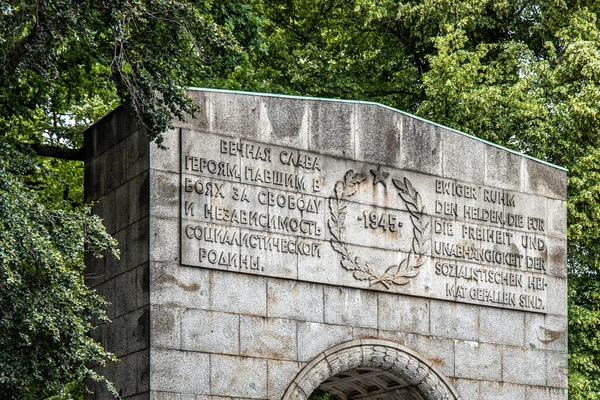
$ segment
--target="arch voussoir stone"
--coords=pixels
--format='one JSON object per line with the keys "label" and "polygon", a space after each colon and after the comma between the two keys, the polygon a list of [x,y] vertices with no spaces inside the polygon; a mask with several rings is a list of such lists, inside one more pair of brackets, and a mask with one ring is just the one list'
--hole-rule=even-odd
{"label": "arch voussoir stone", "polygon": [[351,341],[333,347],[325,351],[303,368],[288,388],[281,400],[305,400],[323,382],[339,373],[354,370],[358,368],[367,368],[390,372],[396,374],[412,386],[416,387],[421,395],[428,400],[461,400],[456,390],[444,375],[417,353],[397,343],[376,339]]}

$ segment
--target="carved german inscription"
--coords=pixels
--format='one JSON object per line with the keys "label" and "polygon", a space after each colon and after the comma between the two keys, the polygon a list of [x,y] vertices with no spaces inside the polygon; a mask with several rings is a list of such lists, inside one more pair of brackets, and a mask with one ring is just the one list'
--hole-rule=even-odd
{"label": "carved german inscription", "polygon": [[547,298],[548,239],[546,231],[546,201],[542,197],[391,168],[250,141],[184,131],[181,138],[181,262],[185,265],[355,287],[545,313]]}

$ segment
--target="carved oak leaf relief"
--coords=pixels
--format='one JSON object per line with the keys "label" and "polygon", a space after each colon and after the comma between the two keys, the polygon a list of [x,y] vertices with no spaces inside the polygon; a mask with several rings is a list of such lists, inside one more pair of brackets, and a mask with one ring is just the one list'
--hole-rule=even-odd
{"label": "carved oak leaf relief", "polygon": [[[360,281],[368,281],[370,286],[380,283],[388,289],[395,285],[405,285],[413,278],[419,274],[419,269],[425,262],[424,256],[427,252],[430,239],[428,235],[429,223],[424,220],[425,210],[421,197],[408,178],[392,180],[398,194],[405,204],[406,209],[409,213],[413,229],[413,236],[411,250],[398,264],[392,264],[381,273],[377,272],[382,268],[375,268],[367,261],[353,253],[352,245],[346,243],[346,222],[348,199],[355,195],[360,184],[367,179],[367,175],[349,170],[341,181],[336,182],[334,189],[334,195],[329,200],[330,218],[328,222],[328,227],[332,237],[330,242],[334,250],[342,256],[341,265],[345,270],[352,271],[354,278]],[[389,173],[383,172],[380,165],[377,170],[371,170],[373,177],[373,185],[379,182],[384,183]]]}

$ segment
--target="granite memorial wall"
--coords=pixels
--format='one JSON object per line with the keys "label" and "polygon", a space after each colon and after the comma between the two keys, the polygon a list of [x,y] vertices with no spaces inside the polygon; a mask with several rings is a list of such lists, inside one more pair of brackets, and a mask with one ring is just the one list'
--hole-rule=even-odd
{"label": "granite memorial wall", "polygon": [[[99,325],[93,334],[123,361],[104,370],[126,399],[304,399],[318,388],[344,399],[563,399],[567,398],[566,215],[566,174],[565,170],[378,104],[197,89],[189,92],[202,111],[165,135],[166,150],[149,143],[143,130],[120,108],[87,131],[86,196],[121,246],[122,259],[88,259],[88,282],[109,300],[111,323]],[[94,385],[92,399],[109,396],[102,385]]]}

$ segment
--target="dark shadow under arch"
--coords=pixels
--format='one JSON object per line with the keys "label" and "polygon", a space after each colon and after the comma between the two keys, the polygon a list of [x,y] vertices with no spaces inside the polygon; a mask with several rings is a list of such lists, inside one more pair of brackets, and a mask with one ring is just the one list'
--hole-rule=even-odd
{"label": "dark shadow under arch", "polygon": [[325,351],[304,367],[292,382],[281,400],[306,400],[315,389],[320,388],[333,394],[342,400],[352,399],[407,400],[457,400],[461,399],[455,389],[444,375],[417,353],[406,347],[390,341],[375,339],[355,340],[337,345]]}

